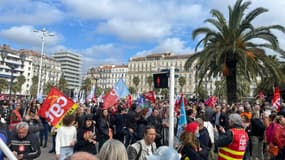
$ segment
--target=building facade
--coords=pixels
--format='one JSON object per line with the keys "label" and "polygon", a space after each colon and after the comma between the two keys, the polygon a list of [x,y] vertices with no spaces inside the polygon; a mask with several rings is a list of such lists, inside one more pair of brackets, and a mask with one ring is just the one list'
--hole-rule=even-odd
{"label": "building facade", "polygon": [[[3,88],[2,93],[5,94],[9,94],[10,92],[10,87],[14,87],[16,81],[17,83],[17,78],[22,75],[25,77],[25,83],[21,86],[20,90],[16,91],[16,93],[14,93],[11,89],[11,94],[14,95],[28,95],[29,93],[30,81],[33,75],[32,71],[33,69],[32,62],[31,58],[21,51],[23,50],[16,50],[12,49],[9,45],[3,44],[0,49],[1,53],[0,72],[0,77],[1,79],[5,79],[8,83],[9,84],[7,87]],[[20,57],[24,57],[23,59]],[[11,85],[11,81],[13,82]]]}
{"label": "building facade", "polygon": [[63,76],[67,82],[68,86],[67,88],[69,89],[73,89],[80,88],[81,84],[81,56],[75,53],[69,52],[58,52],[53,54],[53,58],[58,62],[61,64],[61,69]]}
{"label": "building facade", "polygon": [[[42,68],[40,80],[40,89],[45,89],[46,84],[57,85],[61,76],[61,67],[60,63],[55,60],[54,58],[49,57],[46,55],[42,55]],[[41,54],[37,52],[30,50],[22,50],[25,54],[29,56],[32,61],[33,69],[33,76],[37,76],[39,75],[41,59]],[[32,85],[37,85],[38,84],[34,84]],[[32,84],[32,80],[31,83]]]}
{"label": "building facade", "polygon": [[[129,61],[128,68],[129,68],[128,75],[129,76],[128,81],[128,86],[132,86],[132,87],[136,88],[137,92],[140,93],[145,92],[151,90],[153,90],[153,82],[152,84],[148,83],[148,79],[152,78],[154,73],[158,73],[162,70],[168,69],[172,66],[173,66],[180,71],[175,73],[176,76],[177,74],[175,81],[175,92],[178,93],[182,92],[186,94],[192,94],[194,93],[195,85],[195,72],[197,71],[192,68],[191,67],[190,72],[185,70],[184,66],[187,60],[191,55],[190,54],[184,55],[176,55],[172,53],[160,53],[158,54],[151,54],[144,57],[135,57],[130,59]],[[178,80],[179,77],[183,77],[187,80],[186,81],[185,85],[182,87],[179,85]],[[134,77],[138,77],[139,79],[139,83],[137,87],[133,82]]]}
{"label": "building facade", "polygon": [[87,77],[91,79],[92,83],[92,84],[96,84],[99,88],[100,87],[104,89],[108,88],[112,88],[117,81],[121,78],[123,79],[125,83],[127,83],[128,77],[128,65],[103,65],[89,69],[87,73]]}

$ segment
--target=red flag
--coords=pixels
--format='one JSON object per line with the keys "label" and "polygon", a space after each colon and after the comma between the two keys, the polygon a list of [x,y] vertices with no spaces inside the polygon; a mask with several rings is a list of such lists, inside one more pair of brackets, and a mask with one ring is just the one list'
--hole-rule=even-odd
{"label": "red flag", "polygon": [[181,96],[177,96],[175,103],[175,112],[179,115],[181,107],[182,101],[183,100],[184,100],[184,104],[186,107],[187,104],[187,102],[186,97],[185,99],[183,94],[179,95]]}
{"label": "red flag", "polygon": [[133,96],[129,95],[127,100],[128,108],[130,108],[132,104],[132,97]]}
{"label": "red flag", "polygon": [[77,105],[68,97],[67,97],[61,92],[56,88],[52,87],[51,90],[41,106],[40,110],[38,112],[39,115],[45,118],[54,126],[60,121],[68,110],[74,105]]}
{"label": "red flag", "polygon": [[143,96],[146,97],[144,98],[149,100],[154,103],[155,103],[156,99],[155,96],[154,91],[151,91],[143,93]]}
{"label": "red flag", "polygon": [[109,91],[103,98],[104,103],[103,104],[103,108],[106,109],[114,105],[118,102],[119,98],[116,94],[115,90],[113,89]]}
{"label": "red flag", "polygon": [[213,97],[209,97],[204,103],[206,103],[204,104],[210,107],[214,107],[216,103],[218,98],[215,96],[211,96]]}
{"label": "red flag", "polygon": [[272,104],[274,108],[278,111],[280,110],[280,91],[279,87],[275,87],[273,101],[272,99]]}
{"label": "red flag", "polygon": [[5,96],[4,95],[0,95],[0,100],[2,100],[0,101],[5,100]]}

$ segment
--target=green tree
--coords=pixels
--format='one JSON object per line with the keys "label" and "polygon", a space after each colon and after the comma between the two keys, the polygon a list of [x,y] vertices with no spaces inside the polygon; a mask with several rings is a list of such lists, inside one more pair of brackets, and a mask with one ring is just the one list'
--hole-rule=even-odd
{"label": "green tree", "polygon": [[186,78],[182,76],[180,78],[179,76],[178,82],[181,88],[180,92],[182,93],[183,91],[183,87],[186,83]]}
{"label": "green tree", "polygon": [[67,93],[67,88],[68,84],[64,77],[65,76],[61,76],[57,85],[57,88],[61,91],[65,93]]}
{"label": "green tree", "polygon": [[198,94],[200,99],[206,99],[208,96],[207,90],[206,89],[203,85],[199,85],[198,88]]}
{"label": "green tree", "polygon": [[135,76],[132,80],[136,88],[136,92],[138,89],[138,87],[140,80],[138,76]]}
{"label": "green tree", "polygon": [[15,93],[20,92],[21,94],[22,90],[22,88],[23,84],[27,81],[26,80],[25,76],[21,75],[17,77],[16,80],[16,81],[13,86],[14,86],[14,90],[13,88],[14,92]]}
{"label": "green tree", "polygon": [[36,97],[37,93],[38,78],[38,76],[33,76],[32,79],[32,84],[30,88],[30,94],[32,97]]}
{"label": "green tree", "polygon": [[103,90],[101,87],[96,87],[95,92],[95,96],[98,97],[100,96]]}
{"label": "green tree", "polygon": [[[198,47],[203,44],[203,48],[200,52],[196,53],[187,60],[185,67],[187,69],[191,68],[194,61],[200,69],[199,72],[204,76],[212,77],[223,76],[226,78],[227,93],[228,103],[237,102],[237,69],[242,68],[240,73],[246,78],[251,80],[258,76],[262,78],[267,77],[269,75],[280,81],[282,80],[284,76],[278,68],[278,64],[266,55],[263,49],[266,48],[270,49],[279,53],[285,53],[279,46],[278,38],[272,33],[272,30],[277,30],[285,32],[285,28],[280,25],[275,25],[255,27],[252,22],[255,18],[268,10],[260,7],[248,12],[246,9],[250,6],[251,2],[244,2],[241,0],[237,0],[233,7],[229,6],[229,14],[228,21],[220,11],[213,9],[211,11],[213,18],[210,18],[205,21],[214,26],[214,28],[208,28],[206,27],[198,28],[192,32],[193,39],[201,35],[204,35],[202,39],[196,44],[196,52]],[[260,41],[252,41],[256,39],[260,39]]]}
{"label": "green tree", "polygon": [[169,89],[168,88],[164,88],[162,89],[161,90],[161,95],[165,96],[164,97],[165,100],[168,96],[169,94]]}
{"label": "green tree", "polygon": [[88,95],[92,87],[92,83],[90,78],[86,78],[83,82],[82,87],[81,89],[85,90],[85,94],[86,92]]}
{"label": "green tree", "polygon": [[43,90],[43,94],[46,95],[50,92],[51,88],[55,86],[56,85],[52,82],[48,82],[44,84]]}
{"label": "green tree", "polygon": [[1,77],[0,82],[0,92],[1,94],[3,90],[7,90],[9,85],[8,81],[6,79],[2,79]]}
{"label": "green tree", "polygon": [[131,94],[135,94],[136,92],[136,91],[135,87],[131,86],[129,87],[129,91]]}
{"label": "green tree", "polygon": [[153,76],[148,76],[146,79],[146,81],[150,89],[151,90],[152,90],[153,78]]}

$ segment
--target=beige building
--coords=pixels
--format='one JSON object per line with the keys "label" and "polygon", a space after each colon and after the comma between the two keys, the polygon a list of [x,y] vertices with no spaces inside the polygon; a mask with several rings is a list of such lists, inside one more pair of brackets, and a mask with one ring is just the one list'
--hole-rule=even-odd
{"label": "beige building", "polygon": [[[157,54],[154,54],[148,55],[144,57],[136,57],[132,58],[129,60],[128,69],[129,69],[128,74],[128,86],[136,87],[135,86],[133,82],[133,78],[138,76],[140,81],[137,87],[138,94],[146,91],[153,90],[153,83],[150,87],[147,81],[147,77],[151,76],[152,78],[153,74],[153,73],[157,73],[164,69],[170,69],[171,65],[175,67],[175,69],[179,69],[179,71],[174,74],[179,76],[175,80],[175,92],[178,93],[181,91],[186,94],[193,94],[195,89],[195,71],[194,69],[190,69],[190,71],[185,71],[184,66],[187,60],[191,55],[190,54],[184,55],[176,55],[172,53],[161,53]],[[179,77],[185,77],[186,81],[185,85],[181,88],[181,87],[178,82]]]}
{"label": "beige building", "polygon": [[[53,58],[43,55],[42,58],[42,63],[41,82],[41,87],[43,87],[48,83],[55,85],[58,83],[61,76],[61,66],[59,62],[58,62]],[[39,76],[40,64],[41,58],[41,54],[37,52],[30,50],[21,50],[32,59],[33,71],[33,75],[37,76],[38,74]]]}
{"label": "beige building", "polygon": [[128,65],[103,65],[89,69],[87,73],[87,77],[91,79],[92,83],[92,84],[96,84],[99,87],[104,88],[102,89],[108,88],[112,88],[117,81],[121,78],[123,79],[125,83],[127,83],[128,77]]}

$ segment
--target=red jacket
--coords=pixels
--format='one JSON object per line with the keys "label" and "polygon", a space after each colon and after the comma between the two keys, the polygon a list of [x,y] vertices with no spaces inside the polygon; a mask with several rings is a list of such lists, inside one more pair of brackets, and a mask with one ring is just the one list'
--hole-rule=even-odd
{"label": "red jacket", "polygon": [[275,133],[273,139],[273,143],[277,145],[278,145],[278,146],[281,150],[285,145],[285,127],[279,124],[275,125],[277,126],[274,133]]}

